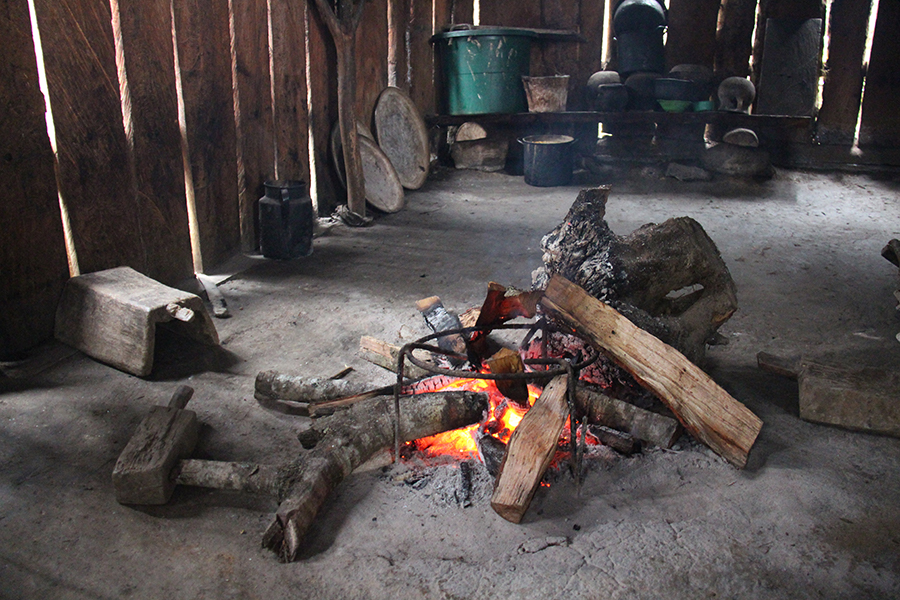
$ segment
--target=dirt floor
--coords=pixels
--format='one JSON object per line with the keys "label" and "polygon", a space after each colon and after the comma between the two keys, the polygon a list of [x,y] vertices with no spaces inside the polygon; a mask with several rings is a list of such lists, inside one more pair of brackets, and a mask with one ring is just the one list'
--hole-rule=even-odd
{"label": "dirt floor", "polygon": [[325,378],[349,364],[351,380],[379,386],[392,382],[392,375],[357,357],[359,338],[367,334],[398,344],[428,333],[414,301],[436,293],[454,311],[481,304],[489,280],[526,288],[540,260],[540,238],[562,220],[580,187],[536,188],[505,174],[441,171],[407,198],[407,208],[360,230],[337,225],[316,240],[313,256],[287,263],[255,258],[221,286],[234,316],[216,322],[222,347],[211,351],[160,339],[153,376],[139,379],[52,344],[23,365],[6,365],[0,398],[0,596],[7,598],[299,598],[346,599],[413,598],[684,598],[900,598],[900,440],[807,423],[798,418],[796,383],[757,370],[755,353],[799,354],[854,366],[890,366],[898,364],[897,269],[878,254],[888,239],[900,236],[900,177],[779,172],[767,183],[721,180],[682,184],[648,168],[615,177],[606,218],[620,235],[646,223],[689,214],[714,238],[738,286],[740,309],[720,331],[730,343],[710,348],[707,370],[717,382],[762,418],[765,423],[745,470],[737,470],[686,436],[670,451],[652,449],[628,459],[609,451],[595,455],[579,495],[567,474],[539,490],[521,525],[501,520],[489,507],[490,477],[478,469],[470,507],[455,501],[456,466],[391,465],[385,453],[355,472],[328,501],[311,528],[300,561],[281,565],[259,542],[277,504],[268,498],[197,489],[177,489],[169,506],[137,508],[116,504],[110,477],[114,462],[136,426],[152,405],[165,403],[179,382],[197,389],[190,406],[203,422],[197,458],[282,463],[303,452],[296,436],[310,420],[265,410],[253,397],[254,378],[261,369]]}

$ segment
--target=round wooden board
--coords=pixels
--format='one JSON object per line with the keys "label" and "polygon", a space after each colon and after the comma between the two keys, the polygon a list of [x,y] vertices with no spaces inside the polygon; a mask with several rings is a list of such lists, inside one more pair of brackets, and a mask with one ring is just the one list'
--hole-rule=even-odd
{"label": "round wooden board", "polygon": [[404,189],[396,172],[389,159],[376,143],[366,137],[360,136],[359,141],[366,193],[366,200],[374,207],[386,213],[393,213],[402,209],[405,203]]}
{"label": "round wooden board", "polygon": [[398,88],[388,87],[379,96],[375,110],[375,126],[378,143],[393,165],[403,186],[408,189],[418,189],[423,185],[428,175],[430,166],[430,152],[427,132],[424,121],[410,98]]}
{"label": "round wooden board", "polygon": [[[330,136],[330,145],[331,163],[338,177],[340,183],[343,188],[346,188],[344,165],[342,150],[342,142],[340,136],[339,124],[336,120],[332,128]],[[361,122],[357,120],[357,132],[360,137],[365,137],[375,142],[375,139],[368,127]]]}

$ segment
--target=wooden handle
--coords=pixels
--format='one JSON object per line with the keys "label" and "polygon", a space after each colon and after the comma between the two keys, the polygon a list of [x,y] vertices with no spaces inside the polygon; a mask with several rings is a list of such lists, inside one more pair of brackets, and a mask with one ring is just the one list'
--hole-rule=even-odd
{"label": "wooden handle", "polygon": [[192,387],[185,385],[180,385],[173,395],[168,405],[169,408],[184,409],[186,405],[191,398],[194,392]]}

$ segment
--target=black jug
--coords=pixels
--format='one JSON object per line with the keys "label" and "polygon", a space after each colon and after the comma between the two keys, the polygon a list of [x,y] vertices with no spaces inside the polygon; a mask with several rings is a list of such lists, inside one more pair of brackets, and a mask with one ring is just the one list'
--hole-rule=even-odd
{"label": "black jug", "polygon": [[264,257],[284,260],[307,256],[312,253],[313,219],[312,201],[306,192],[305,182],[296,180],[274,180],[265,182],[265,195],[259,201],[260,250]]}

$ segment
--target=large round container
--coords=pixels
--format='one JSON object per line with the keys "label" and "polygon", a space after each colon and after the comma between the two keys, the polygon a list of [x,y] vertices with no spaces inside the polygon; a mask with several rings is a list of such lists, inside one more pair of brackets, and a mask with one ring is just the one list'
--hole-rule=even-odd
{"label": "large round container", "polygon": [[306,191],[306,182],[295,180],[274,180],[265,182],[265,195],[259,201],[260,251],[267,258],[287,260],[310,255],[312,251],[313,223],[313,213],[311,200]]}
{"label": "large round container", "polygon": [[443,78],[443,95],[447,114],[458,115],[527,112],[527,103],[521,77],[529,75],[531,46],[532,40],[538,36],[532,31],[510,28],[489,27],[446,31],[435,35],[432,40],[438,50]]}
{"label": "large round container", "polygon": [[548,187],[566,185],[571,181],[573,170],[573,159],[574,139],[570,136],[549,134],[547,135],[536,135],[524,137],[521,141],[524,146],[524,179],[527,184],[540,187]]}
{"label": "large round container", "polygon": [[665,66],[663,40],[664,27],[656,27],[656,28],[628,31],[616,34],[618,63],[617,69],[621,76],[637,72],[648,72],[663,73]]}

